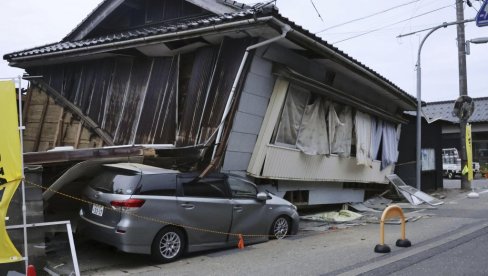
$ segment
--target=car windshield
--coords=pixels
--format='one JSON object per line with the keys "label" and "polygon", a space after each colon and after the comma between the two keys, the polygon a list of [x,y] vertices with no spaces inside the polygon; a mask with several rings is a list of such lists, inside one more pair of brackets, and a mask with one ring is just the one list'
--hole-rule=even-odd
{"label": "car windshield", "polygon": [[94,178],[90,181],[89,186],[95,190],[106,193],[125,194],[129,195],[133,194],[142,175],[137,174],[133,174],[125,172],[112,170],[105,170]]}

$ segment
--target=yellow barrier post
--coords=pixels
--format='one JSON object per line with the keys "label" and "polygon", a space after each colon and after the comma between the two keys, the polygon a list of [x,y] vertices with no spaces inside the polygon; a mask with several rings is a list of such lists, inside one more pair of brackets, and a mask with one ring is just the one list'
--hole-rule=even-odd
{"label": "yellow barrier post", "polygon": [[384,224],[387,219],[396,217],[400,217],[401,221],[401,239],[397,239],[396,246],[399,247],[410,247],[411,243],[406,237],[405,222],[405,218],[402,210],[399,206],[395,205],[391,205],[385,209],[381,217],[380,226],[380,243],[375,246],[374,251],[377,253],[389,253],[391,250],[389,246],[384,243]]}

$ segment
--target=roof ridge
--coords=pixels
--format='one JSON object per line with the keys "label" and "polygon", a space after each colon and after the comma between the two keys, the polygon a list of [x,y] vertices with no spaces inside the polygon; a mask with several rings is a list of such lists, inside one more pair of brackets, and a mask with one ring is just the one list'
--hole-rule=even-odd
{"label": "roof ridge", "polygon": [[[442,100],[444,101],[439,101],[427,102],[427,105],[435,105],[440,104],[455,103],[456,100]],[[473,101],[479,101],[488,100],[488,97],[472,97]]]}

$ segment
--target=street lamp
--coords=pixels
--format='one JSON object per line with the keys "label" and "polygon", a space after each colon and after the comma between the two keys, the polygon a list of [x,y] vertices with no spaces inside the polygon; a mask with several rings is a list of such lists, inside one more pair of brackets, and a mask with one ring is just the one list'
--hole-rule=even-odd
{"label": "street lamp", "polygon": [[488,43],[488,37],[484,37],[480,38],[476,38],[472,39],[466,41],[466,54],[469,55],[470,53],[470,43],[477,44],[481,44]]}
{"label": "street lamp", "polygon": [[[420,44],[418,51],[416,69],[417,67],[417,103],[416,126],[416,188],[421,191],[421,113],[421,75],[421,50],[426,39],[435,31],[442,28],[452,25],[462,24],[476,20],[474,19],[468,19],[466,20],[450,22],[449,23],[445,22],[440,25],[430,28],[430,31],[425,35]],[[419,32],[413,32],[412,33],[404,34],[396,37],[405,37]],[[421,31],[429,30],[425,29]]]}

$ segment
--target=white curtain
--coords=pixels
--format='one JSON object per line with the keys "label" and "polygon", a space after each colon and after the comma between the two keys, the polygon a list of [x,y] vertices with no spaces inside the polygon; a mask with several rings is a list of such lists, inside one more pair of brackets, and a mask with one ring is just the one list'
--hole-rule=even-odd
{"label": "white curtain", "polygon": [[[339,114],[338,119],[339,124],[335,124],[335,133],[334,137],[331,142],[331,153],[335,153],[342,157],[349,157],[351,152],[352,134],[353,125],[352,118],[352,110],[350,106],[344,106],[342,110]],[[329,125],[331,125],[331,113],[330,108],[329,113]],[[335,108],[333,111],[335,112]]]}
{"label": "white curtain", "polygon": [[370,153],[369,155],[372,160],[378,160],[378,155],[382,136],[383,128],[383,120],[379,119],[372,118],[371,143]]}
{"label": "white curtain", "polygon": [[276,136],[275,143],[280,144],[292,145],[295,146],[302,118],[310,93],[304,89],[291,85],[290,86],[284,106],[281,117]]}
{"label": "white curtain", "polygon": [[303,115],[302,122],[299,130],[297,142],[297,148],[301,150],[304,153],[309,155],[330,154],[326,120],[328,102],[320,97],[316,97],[313,103],[307,106]]}
{"label": "white curtain", "polygon": [[371,119],[370,115],[367,114],[360,111],[356,111],[355,121],[356,133],[356,157],[358,165],[365,165],[370,166],[372,165],[372,161],[369,155],[371,146],[371,132],[372,126]]}
{"label": "white curtain", "polygon": [[398,152],[399,134],[400,130],[398,127],[398,131],[394,124],[385,122],[383,126],[382,139],[383,139],[382,154],[382,164],[381,168],[383,169],[387,167],[392,164],[396,163],[398,158]]}

